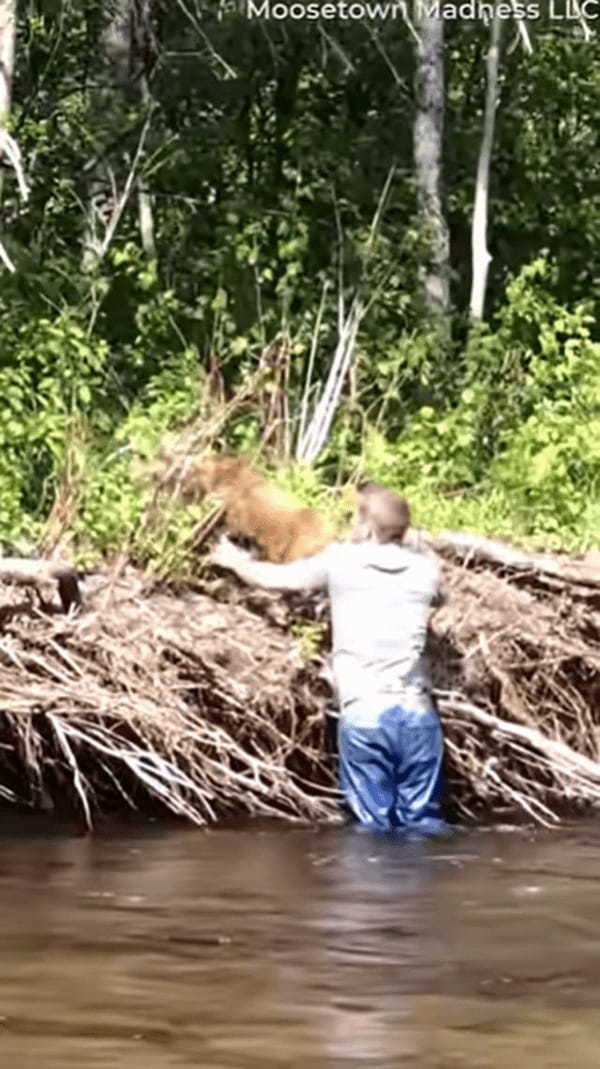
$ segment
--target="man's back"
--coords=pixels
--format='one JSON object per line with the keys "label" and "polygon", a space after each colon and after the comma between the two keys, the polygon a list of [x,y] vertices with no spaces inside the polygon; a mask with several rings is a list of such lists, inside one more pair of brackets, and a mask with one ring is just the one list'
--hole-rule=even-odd
{"label": "man's back", "polygon": [[407,501],[386,488],[369,481],[358,486],[354,543],[337,543],[311,557],[284,564],[248,560],[236,547],[224,546],[213,557],[214,562],[234,569],[241,577],[267,587],[291,590],[329,590],[333,627],[333,663],[341,709],[338,732],[340,783],[348,807],[363,826],[383,830],[417,830],[419,834],[440,834],[448,829],[440,815],[443,786],[443,738],[440,721],[431,697],[429,674],[424,654],[429,614],[439,590],[439,570],[434,558],[403,546],[402,541],[411,520]]}
{"label": "man's back", "polygon": [[430,680],[424,653],[429,613],[439,588],[439,569],[433,557],[394,543],[363,542],[333,545],[326,552],[333,630],[333,666],[342,707],[357,700],[371,702],[381,695],[405,702],[429,702]]}

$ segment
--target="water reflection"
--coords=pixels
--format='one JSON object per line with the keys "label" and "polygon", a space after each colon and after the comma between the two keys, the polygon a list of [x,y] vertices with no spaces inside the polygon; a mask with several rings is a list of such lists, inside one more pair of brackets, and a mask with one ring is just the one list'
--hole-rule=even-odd
{"label": "water reflection", "polygon": [[341,829],[288,829],[272,825],[202,831],[151,828],[118,831],[85,840],[54,832],[36,821],[5,822],[1,835],[0,908],[3,957],[0,979],[0,1049],[10,1069],[127,1066],[132,1069],[293,1067],[412,1066],[467,1069],[598,1065],[600,964],[596,917],[600,872],[600,834],[582,827],[536,838],[479,833],[461,836],[450,843],[405,843]]}

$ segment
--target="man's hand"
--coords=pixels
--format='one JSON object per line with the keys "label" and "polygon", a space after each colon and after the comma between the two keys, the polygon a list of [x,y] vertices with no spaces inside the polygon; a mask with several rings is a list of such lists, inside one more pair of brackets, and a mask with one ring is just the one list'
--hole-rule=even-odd
{"label": "man's hand", "polygon": [[288,563],[277,563],[253,559],[251,552],[240,549],[226,538],[222,537],[208,558],[209,563],[231,570],[244,582],[269,589],[305,591],[326,588],[328,578],[327,561],[327,551],[307,558]]}
{"label": "man's hand", "polygon": [[230,541],[226,536],[222,536],[208,558],[209,563],[224,568],[236,571],[238,567],[243,565],[252,559],[249,551],[241,549]]}

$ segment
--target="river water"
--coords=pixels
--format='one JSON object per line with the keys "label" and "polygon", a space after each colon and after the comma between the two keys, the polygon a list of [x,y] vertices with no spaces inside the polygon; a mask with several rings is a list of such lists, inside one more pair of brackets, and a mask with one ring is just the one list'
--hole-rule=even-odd
{"label": "river water", "polygon": [[600,1066],[600,825],[583,824],[553,834],[491,831],[459,834],[452,842],[404,843],[343,828],[310,829],[258,824],[203,831],[159,826],[113,828],[81,839],[39,820],[7,818],[0,833],[0,902],[2,965],[0,972],[0,1064],[7,1069],[169,1069],[174,1066],[207,1069],[311,1069],[419,1066],[435,1069],[525,1069]]}

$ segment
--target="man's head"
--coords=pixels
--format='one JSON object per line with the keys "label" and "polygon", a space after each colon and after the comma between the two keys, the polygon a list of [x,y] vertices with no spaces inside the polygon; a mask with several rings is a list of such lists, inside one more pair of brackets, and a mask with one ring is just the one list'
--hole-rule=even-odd
{"label": "man's head", "polygon": [[353,534],[353,540],[358,541],[372,540],[381,543],[401,543],[410,524],[410,509],[406,500],[394,492],[371,481],[359,483],[357,490],[357,504]]}

